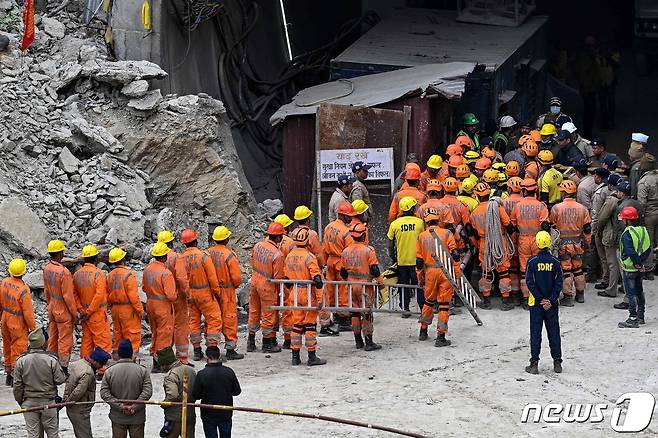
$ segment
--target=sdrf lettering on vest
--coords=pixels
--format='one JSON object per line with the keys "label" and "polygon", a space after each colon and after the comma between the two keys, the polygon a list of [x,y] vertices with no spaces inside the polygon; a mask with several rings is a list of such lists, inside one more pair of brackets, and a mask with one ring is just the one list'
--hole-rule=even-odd
{"label": "sdrf lettering on vest", "polygon": [[538,263],[537,267],[538,271],[552,271],[553,269],[553,263]]}
{"label": "sdrf lettering on vest", "polygon": [[415,224],[411,223],[407,224],[402,224],[401,223],[400,228],[402,232],[413,231],[415,230]]}

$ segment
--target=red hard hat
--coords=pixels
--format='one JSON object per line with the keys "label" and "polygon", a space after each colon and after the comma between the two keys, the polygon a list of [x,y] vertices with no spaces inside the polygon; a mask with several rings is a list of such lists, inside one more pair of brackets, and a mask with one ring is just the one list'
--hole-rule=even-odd
{"label": "red hard hat", "polygon": [[184,244],[186,244],[194,241],[197,240],[197,234],[194,230],[190,229],[184,229],[181,234],[180,241]]}
{"label": "red hard hat", "polygon": [[421,175],[420,168],[411,167],[407,169],[406,168],[405,179],[408,180],[419,180]]}
{"label": "red hard hat", "polygon": [[629,206],[628,207],[624,207],[620,212],[618,216],[619,219],[631,220],[638,219],[639,215],[635,207]]}
{"label": "red hard hat", "polygon": [[276,222],[271,222],[267,229],[267,234],[270,235],[276,236],[283,235],[285,234],[285,230],[283,226],[280,223]]}
{"label": "red hard hat", "polygon": [[351,203],[347,202],[343,202],[338,206],[337,210],[337,214],[342,215],[352,216],[356,216],[357,214],[353,207]]}

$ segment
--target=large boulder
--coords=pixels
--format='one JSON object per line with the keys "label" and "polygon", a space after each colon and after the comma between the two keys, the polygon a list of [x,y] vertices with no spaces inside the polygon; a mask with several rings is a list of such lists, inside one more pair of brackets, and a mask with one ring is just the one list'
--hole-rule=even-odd
{"label": "large boulder", "polygon": [[0,239],[4,240],[8,246],[21,253],[30,255],[35,257],[39,257],[45,254],[47,245],[49,240],[49,234],[47,228],[37,214],[19,198],[11,197],[3,200],[0,204]]}

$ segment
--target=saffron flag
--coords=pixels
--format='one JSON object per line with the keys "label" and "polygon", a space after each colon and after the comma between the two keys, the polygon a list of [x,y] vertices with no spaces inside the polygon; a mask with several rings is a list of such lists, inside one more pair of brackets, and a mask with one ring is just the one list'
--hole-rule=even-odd
{"label": "saffron flag", "polygon": [[34,23],[35,19],[35,0],[25,0],[24,3],[23,15],[24,27],[24,32],[21,44],[21,50],[25,52],[35,39],[35,27]]}

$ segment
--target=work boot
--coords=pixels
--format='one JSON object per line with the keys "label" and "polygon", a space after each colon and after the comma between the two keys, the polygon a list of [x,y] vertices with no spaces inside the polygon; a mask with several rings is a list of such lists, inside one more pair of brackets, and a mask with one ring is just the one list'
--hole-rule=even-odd
{"label": "work boot", "polygon": [[382,348],[381,345],[377,344],[373,342],[372,335],[366,335],[365,338],[365,351],[370,351],[379,350]]}
{"label": "work boot", "polygon": [[351,332],[352,328],[350,318],[346,317],[340,317],[338,324],[338,331],[341,332]]}
{"label": "work boot", "polygon": [[627,320],[622,322],[618,323],[618,327],[621,328],[639,328],[639,323],[637,319],[628,318]]}
{"label": "work boot", "polygon": [[363,339],[360,333],[354,333],[355,342],[357,350],[358,349],[364,349],[365,344],[364,343]]}
{"label": "work boot", "polygon": [[524,310],[528,311],[530,307],[528,303],[528,299],[527,297],[523,297],[521,302],[521,306]]}
{"label": "work boot", "polygon": [[291,339],[289,338],[286,339],[284,339],[284,341],[281,347],[283,349],[291,350]]}
{"label": "work boot", "polygon": [[445,336],[445,334],[438,334],[438,335],[435,341],[435,347],[443,347],[451,345],[451,341],[446,339]]}
{"label": "work boot", "polygon": [[562,369],[561,360],[554,360],[554,372],[557,373],[562,373]]}
{"label": "work boot", "polygon": [[319,337],[339,336],[340,332],[336,331],[329,327],[322,327],[319,333]]}
{"label": "work boot", "polygon": [[584,293],[583,291],[579,292],[578,291],[576,292],[575,301],[579,303],[584,303],[585,301],[584,297]]}
{"label": "work boot", "polygon": [[5,385],[9,387],[12,387],[13,385],[13,377],[11,373],[8,373],[6,376]]}
{"label": "work boot", "polygon": [[508,311],[513,309],[514,307],[514,305],[510,302],[510,298],[508,297],[503,297],[502,300],[502,305],[501,310],[504,311]]}
{"label": "work boot", "polygon": [[300,354],[300,350],[292,350],[292,364],[293,366],[297,366],[301,364]]}
{"label": "work boot", "polygon": [[193,358],[195,361],[199,361],[203,359],[204,355],[202,350],[201,347],[195,347],[194,350],[194,354]]}
{"label": "work boot", "polygon": [[485,310],[489,310],[492,308],[490,298],[489,296],[485,296],[482,300],[478,307],[481,309]]}
{"label": "work boot", "polygon": [[327,363],[326,360],[324,360],[318,357],[317,356],[315,351],[309,351],[308,354],[308,359],[307,364],[308,366],[312,366],[323,365]]}
{"label": "work boot", "polygon": [[419,341],[424,341],[428,339],[428,332],[427,328],[420,328],[419,337]]}
{"label": "work boot", "polygon": [[538,374],[538,362],[534,361],[531,361],[529,366],[525,367],[525,371],[528,373],[533,374]]}
{"label": "work boot", "polygon": [[604,282],[598,282],[600,283],[596,283],[594,287],[598,290],[604,290],[608,288],[608,283]]}
{"label": "work boot", "polygon": [[602,290],[597,292],[597,296],[599,296],[609,298],[615,298],[616,296],[616,294],[612,295],[606,294],[608,293],[604,290]]}
{"label": "work boot", "polygon": [[521,294],[516,293],[510,297],[511,302],[513,306],[517,307],[522,305],[524,299]]}
{"label": "work boot", "polygon": [[225,356],[226,360],[239,360],[244,358],[244,354],[237,353],[234,349],[228,349],[226,350],[226,354]]}
{"label": "work boot", "polygon": [[629,306],[629,304],[625,302],[623,302],[619,303],[612,306],[616,309],[624,310],[628,310]]}
{"label": "work boot", "polygon": [[407,319],[411,317],[411,313],[408,308],[406,309],[404,309],[402,315],[401,313],[401,318],[406,319]]}
{"label": "work boot", "polygon": [[256,351],[255,334],[251,334],[251,332],[248,336],[247,348],[247,352],[254,352]]}
{"label": "work boot", "polygon": [[153,364],[151,372],[153,374],[162,373],[164,372],[161,367],[157,360],[154,357],[153,360]]}
{"label": "work boot", "polygon": [[64,374],[67,379],[68,379],[69,375],[68,367],[61,367]]}
{"label": "work boot", "polygon": [[559,300],[559,304],[562,306],[569,307],[573,307],[574,305],[574,301],[573,296],[564,296],[563,298]]}
{"label": "work boot", "polygon": [[277,338],[264,338],[263,341],[262,352],[265,353],[277,353],[282,351],[281,347],[277,344],[276,339]]}

